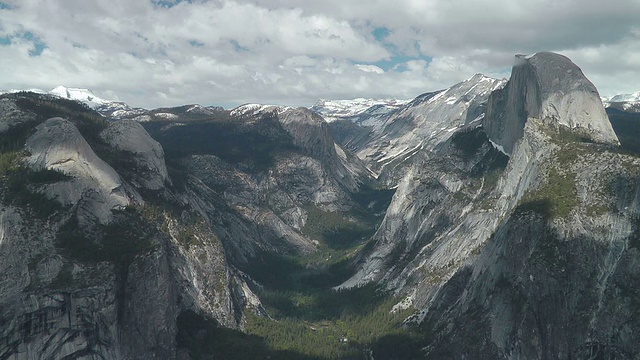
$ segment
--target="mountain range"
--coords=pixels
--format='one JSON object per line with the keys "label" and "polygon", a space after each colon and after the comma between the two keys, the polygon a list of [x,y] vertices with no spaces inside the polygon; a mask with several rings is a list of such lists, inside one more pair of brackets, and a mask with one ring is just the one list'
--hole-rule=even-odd
{"label": "mountain range", "polygon": [[640,118],[638,94],[603,99],[578,66],[560,54],[544,53],[516,57],[510,79],[493,79],[480,74],[446,89],[424,93],[411,100],[321,100],[311,108],[248,104],[230,110],[196,105],[154,109],[134,108],[94,96],[89,90],[58,87],[51,91],[9,91],[0,97],[0,359],[262,359],[426,359],[639,358],[640,346]]}

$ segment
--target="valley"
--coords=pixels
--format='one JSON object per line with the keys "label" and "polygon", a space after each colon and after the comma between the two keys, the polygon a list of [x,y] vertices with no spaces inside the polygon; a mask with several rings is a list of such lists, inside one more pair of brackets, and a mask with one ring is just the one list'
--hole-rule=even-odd
{"label": "valley", "polygon": [[493,79],[480,74],[447,89],[428,92],[410,101],[320,101],[312,109],[249,104],[231,110],[195,105],[146,110],[89,96],[85,91],[57,88],[53,93],[15,92],[0,95],[0,286],[0,359],[78,358],[211,359],[398,359],[637,358],[640,353],[640,292],[635,284],[640,277],[640,166],[638,113],[620,97],[605,109],[596,88],[570,59],[555,53],[539,53],[529,57],[516,57],[510,80]]}

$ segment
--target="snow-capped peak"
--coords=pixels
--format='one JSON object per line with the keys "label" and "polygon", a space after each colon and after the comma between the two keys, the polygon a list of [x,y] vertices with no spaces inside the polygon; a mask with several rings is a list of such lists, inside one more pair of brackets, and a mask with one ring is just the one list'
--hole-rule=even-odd
{"label": "snow-capped peak", "polygon": [[613,96],[609,101],[610,102],[636,102],[640,101],[640,91],[630,94],[621,94]]}
{"label": "snow-capped peak", "polygon": [[245,104],[237,107],[231,110],[231,116],[252,115],[256,115],[262,113],[273,111],[279,114],[292,108],[291,107],[274,105],[268,105],[251,103],[249,104]]}
{"label": "snow-capped peak", "polygon": [[64,86],[58,86],[50,91],[49,90],[49,94],[72,100],[78,101],[84,103],[93,108],[110,103],[110,101],[105,100],[98,97],[94,95],[92,91],[88,89],[74,88],[68,88]]}
{"label": "snow-capped peak", "polygon": [[603,96],[602,100],[604,107],[609,108],[616,108],[620,110],[628,111],[633,112],[640,112],[640,91],[630,94],[619,94],[609,98]]}
{"label": "snow-capped peak", "polygon": [[375,111],[386,113],[398,108],[403,105],[409,102],[409,100],[387,99],[378,99],[356,98],[357,99],[345,100],[326,100],[322,99],[317,102],[311,109],[323,116],[328,122],[356,116],[376,106],[379,108]]}

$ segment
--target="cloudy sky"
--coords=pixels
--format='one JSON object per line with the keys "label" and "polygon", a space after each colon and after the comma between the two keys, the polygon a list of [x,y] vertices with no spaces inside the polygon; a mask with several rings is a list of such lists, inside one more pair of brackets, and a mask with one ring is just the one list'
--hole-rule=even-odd
{"label": "cloudy sky", "polygon": [[310,106],[319,99],[345,99],[363,97],[407,99],[422,93],[447,87],[480,72],[497,77],[508,77],[515,53],[529,54],[539,51],[556,51],[570,57],[596,85],[603,96],[640,91],[640,0],[618,0],[613,3],[600,0],[297,0],[190,0],[0,0],[0,89],[52,88],[59,85],[92,89],[99,96],[149,108],[190,103],[230,107],[249,102]]}

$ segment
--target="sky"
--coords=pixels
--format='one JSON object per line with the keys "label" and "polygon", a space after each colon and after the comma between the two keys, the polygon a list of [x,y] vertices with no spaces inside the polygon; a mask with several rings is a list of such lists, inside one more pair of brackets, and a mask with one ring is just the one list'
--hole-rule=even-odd
{"label": "sky", "polygon": [[231,107],[251,102],[311,107],[318,99],[386,98],[409,99],[422,93],[446,88],[477,73],[508,79],[515,54],[530,54],[540,51],[560,52],[573,60],[604,96],[640,91],[640,0],[556,0],[255,0],[0,0],[0,89],[51,89],[59,85],[90,89],[101,98],[125,101],[130,105],[151,108],[195,103]]}

